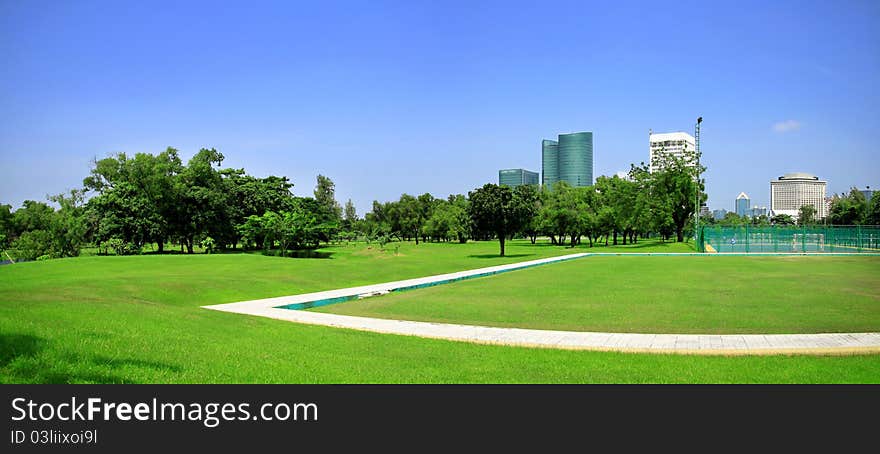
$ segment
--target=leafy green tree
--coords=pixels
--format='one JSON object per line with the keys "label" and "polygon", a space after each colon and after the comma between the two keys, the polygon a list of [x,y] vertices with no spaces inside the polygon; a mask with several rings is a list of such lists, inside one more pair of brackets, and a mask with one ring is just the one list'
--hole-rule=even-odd
{"label": "leafy green tree", "polygon": [[339,222],[342,218],[342,209],[339,204],[335,199],[335,183],[328,177],[318,174],[316,187],[314,191],[314,197],[320,206],[326,211],[327,221],[334,221]]}
{"label": "leafy green tree", "polygon": [[344,228],[349,231],[353,230],[355,226],[359,219],[357,213],[356,208],[351,199],[348,200],[345,205],[344,210]]}
{"label": "leafy green tree", "polygon": [[89,176],[83,180],[85,190],[98,193],[88,204],[95,225],[90,227],[97,241],[104,241],[111,237],[116,237],[139,248],[143,244],[153,241],[157,243],[159,252],[164,251],[164,245],[171,233],[171,221],[175,216],[179,199],[175,189],[176,180],[182,169],[181,161],[175,149],[170,147],[156,157],[142,152],[130,157],[122,153],[94,162]]}
{"label": "leafy green tree", "polygon": [[795,219],[791,216],[787,214],[778,214],[773,216],[770,220],[771,224],[776,225],[795,225]]}
{"label": "leafy green tree", "polygon": [[17,235],[15,226],[14,215],[12,211],[12,206],[7,204],[0,204],[0,250],[5,249],[9,246],[9,244]]}
{"label": "leafy green tree", "polygon": [[520,231],[527,220],[528,214],[532,208],[528,206],[530,202],[522,198],[521,194],[512,190],[507,186],[500,186],[493,184],[487,184],[482,187],[469,192],[469,212],[476,230],[494,235],[498,238],[500,246],[500,255],[504,257],[505,249],[505,242],[508,236]]}
{"label": "leafy green tree", "polygon": [[875,192],[870,201],[870,206],[866,220],[866,224],[871,225],[880,225],[880,193]]}
{"label": "leafy green tree", "polygon": [[839,196],[835,196],[832,201],[829,217],[830,224],[841,225],[857,225],[862,224],[867,220],[868,214],[868,204],[863,194],[853,187],[848,195]]}
{"label": "leafy green tree", "polygon": [[59,210],[54,213],[49,229],[51,237],[51,256],[56,257],[73,257],[78,256],[86,239],[87,227],[84,204],[84,190],[71,190],[67,195],[59,194],[49,198],[60,206]]}
{"label": "leafy green tree", "polygon": [[740,216],[735,212],[726,212],[723,218],[717,222],[722,226],[735,227],[744,225],[748,223],[748,219],[746,217]]}
{"label": "leafy green tree", "polygon": [[521,233],[527,235],[531,240],[533,245],[535,243],[536,233],[535,225],[541,206],[541,197],[537,186],[531,185],[522,185],[513,187],[514,197],[522,207]]}
{"label": "leafy green tree", "polygon": [[228,210],[229,202],[228,196],[221,173],[213,167],[222,164],[224,156],[214,148],[208,149],[203,148],[190,160],[175,182],[174,191],[178,201],[171,219],[173,232],[191,255],[194,251],[194,244],[201,238],[207,235],[217,239],[225,237],[226,229],[231,222]]}
{"label": "leafy green tree", "polygon": [[766,215],[759,215],[751,218],[750,221],[751,225],[765,227],[770,225],[770,218]]}
{"label": "leafy green tree", "polygon": [[815,224],[816,219],[815,218],[816,210],[814,206],[810,204],[805,204],[800,207],[798,213],[797,225],[811,225]]}
{"label": "leafy green tree", "polygon": [[236,226],[237,232],[241,238],[245,248],[253,248],[262,249],[267,244],[267,249],[272,247],[266,243],[268,233],[263,225],[263,215],[251,215],[246,218],[244,222]]}
{"label": "leafy green tree", "polygon": [[288,210],[292,207],[294,197],[291,191],[293,184],[289,182],[288,177],[271,176],[264,178],[258,178],[245,174],[243,169],[224,169],[220,171],[223,183],[225,185],[228,198],[227,215],[230,223],[222,228],[224,235],[220,247],[230,243],[234,248],[239,240],[243,238],[237,227],[245,223],[250,216],[260,216],[269,211],[278,212]]}
{"label": "leafy green tree", "polygon": [[408,194],[402,194],[396,205],[392,211],[396,221],[394,230],[400,232],[406,240],[413,238],[418,245],[422,222],[421,215],[421,207],[417,198]]}
{"label": "leafy green tree", "polygon": [[28,260],[33,260],[51,254],[52,241],[51,234],[46,230],[38,229],[25,231],[19,235],[17,239],[12,244],[12,248],[17,251],[18,258]]}
{"label": "leafy green tree", "polygon": [[[417,217],[420,232],[421,232],[421,228],[433,213],[435,202],[435,198],[429,193],[425,193],[417,197],[418,205],[418,219]],[[422,236],[423,241],[426,241],[426,237]]]}
{"label": "leafy green tree", "polygon": [[657,169],[652,174],[654,189],[652,193],[661,206],[661,216],[669,216],[675,231],[677,242],[684,242],[684,229],[691,220],[699,206],[707,199],[702,179],[698,179],[698,175],[704,171],[705,167],[699,165],[699,156],[692,150],[685,150],[681,156],[664,153],[658,155],[654,164]]}
{"label": "leafy green tree", "polygon": [[54,213],[54,209],[50,206],[44,203],[31,200],[25,200],[22,207],[15,211],[13,217],[13,221],[15,225],[15,229],[19,234],[23,232],[41,230],[48,231],[50,227]]}

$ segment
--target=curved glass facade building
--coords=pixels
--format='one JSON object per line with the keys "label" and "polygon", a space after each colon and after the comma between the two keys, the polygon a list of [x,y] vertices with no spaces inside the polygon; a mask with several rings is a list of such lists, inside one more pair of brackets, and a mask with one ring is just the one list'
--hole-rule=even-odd
{"label": "curved glass facade building", "polygon": [[503,169],[499,171],[499,185],[506,185],[512,187],[524,185],[539,185],[539,177],[538,173],[522,169]]}
{"label": "curved glass facade building", "polygon": [[544,140],[542,144],[543,184],[550,187],[558,181],[565,181],[573,186],[591,186],[593,182],[593,132],[579,132],[568,134],[562,134],[558,136],[558,141]]}
{"label": "curved glass facade building", "polygon": [[559,179],[558,164],[558,142],[556,141],[546,139],[542,141],[542,172],[543,176],[542,183],[545,186],[551,187]]}

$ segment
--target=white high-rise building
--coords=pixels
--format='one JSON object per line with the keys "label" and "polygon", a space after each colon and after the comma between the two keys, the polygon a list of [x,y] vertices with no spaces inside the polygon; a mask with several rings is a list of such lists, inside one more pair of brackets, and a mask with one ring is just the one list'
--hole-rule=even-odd
{"label": "white high-rise building", "polygon": [[[680,157],[684,155],[685,151],[694,152],[696,148],[696,142],[694,137],[686,132],[656,133],[649,131],[649,169],[651,173],[658,169],[655,165],[655,158],[661,155],[671,155]],[[689,166],[695,166],[697,162],[691,162]]]}
{"label": "white high-rise building", "polygon": [[812,205],[816,211],[816,219],[824,219],[828,213],[825,199],[827,182],[819,180],[817,176],[806,173],[788,173],[770,182],[770,208],[772,216],[784,214],[797,218],[801,206]]}

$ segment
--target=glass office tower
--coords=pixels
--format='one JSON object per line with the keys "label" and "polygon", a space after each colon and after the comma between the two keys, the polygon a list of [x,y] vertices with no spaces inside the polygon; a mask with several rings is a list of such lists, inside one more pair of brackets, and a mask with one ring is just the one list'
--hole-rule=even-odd
{"label": "glass office tower", "polygon": [[549,188],[558,181],[565,181],[573,186],[591,186],[593,182],[593,132],[579,132],[568,134],[562,134],[558,136],[558,141],[546,140],[542,141],[543,184]]}
{"label": "glass office tower", "polygon": [[542,141],[542,169],[543,177],[542,184],[547,187],[551,187],[559,179],[558,168],[558,142],[556,141],[546,139]]}
{"label": "glass office tower", "polygon": [[506,185],[512,187],[523,185],[539,185],[539,177],[538,173],[529,171],[524,169],[504,169],[499,171],[499,185]]}

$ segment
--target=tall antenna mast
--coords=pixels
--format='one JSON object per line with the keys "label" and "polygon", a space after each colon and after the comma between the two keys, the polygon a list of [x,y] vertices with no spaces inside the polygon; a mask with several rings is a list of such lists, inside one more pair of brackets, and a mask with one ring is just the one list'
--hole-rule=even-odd
{"label": "tall antenna mast", "polygon": [[700,130],[702,119],[702,117],[698,117],[695,127],[695,144],[696,164],[695,171],[696,175],[695,196],[695,214],[694,212],[695,220],[694,222],[695,226],[695,247],[697,247],[696,243],[699,237],[699,219],[701,206],[699,201],[700,183],[700,158],[701,154],[700,147]]}

